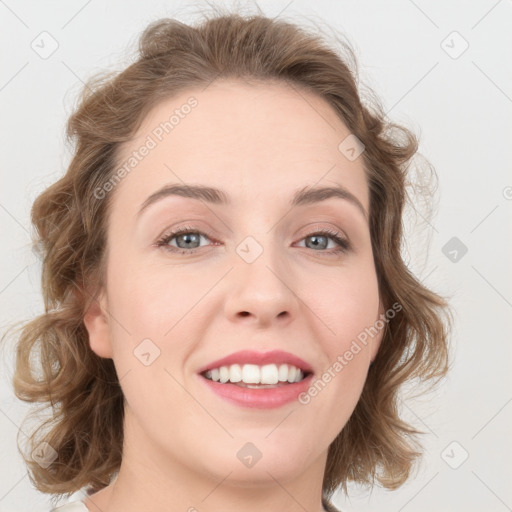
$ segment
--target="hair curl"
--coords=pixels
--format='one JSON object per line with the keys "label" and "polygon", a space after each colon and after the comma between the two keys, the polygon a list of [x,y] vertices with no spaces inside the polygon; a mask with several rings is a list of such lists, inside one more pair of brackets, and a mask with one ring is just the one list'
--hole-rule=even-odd
{"label": "hair curl", "polygon": [[[140,37],[138,58],[124,70],[90,78],[67,124],[67,135],[75,150],[66,174],[35,199],[30,217],[38,233],[33,242],[40,248],[45,313],[25,324],[17,341],[14,380],[15,396],[27,402],[38,402],[52,408],[52,416],[29,437],[29,453],[23,455],[32,482],[41,492],[69,495],[87,486],[89,494],[106,486],[119,468],[122,460],[124,398],[112,360],[99,357],[91,350],[82,317],[95,296],[92,292],[104,283],[106,227],[111,195],[100,201],[93,192],[114,174],[119,146],[132,137],[152,107],[187,88],[206,85],[219,78],[236,78],[261,81],[281,81],[324,98],[350,130],[365,144],[363,158],[370,195],[370,231],[380,295],[386,309],[398,300],[403,309],[387,325],[378,355],[369,370],[362,395],[348,422],[329,447],[322,495],[328,499],[341,484],[346,493],[348,481],[371,485],[377,480],[390,490],[404,483],[421,451],[414,435],[421,433],[399,417],[399,390],[406,381],[438,381],[449,369],[449,307],[446,300],[427,288],[410,272],[401,255],[404,233],[402,215],[407,198],[408,167],[418,150],[418,138],[406,128],[390,122],[375,96],[365,106],[358,92],[358,74],[355,53],[347,42],[342,42],[344,57],[311,32],[287,22],[258,15],[244,16],[234,13],[222,13],[192,27],[173,19],[161,19],[149,25]],[[30,456],[42,439],[57,450],[56,460],[44,468]],[[33,372],[30,361],[33,354],[39,356],[40,379]]]}

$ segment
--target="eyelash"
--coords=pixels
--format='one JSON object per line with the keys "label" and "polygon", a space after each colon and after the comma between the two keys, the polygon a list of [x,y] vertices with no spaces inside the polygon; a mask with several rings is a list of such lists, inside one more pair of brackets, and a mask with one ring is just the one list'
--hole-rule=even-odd
{"label": "eyelash", "polygon": [[[180,235],[187,234],[198,234],[211,240],[210,235],[192,227],[184,226],[162,236],[155,244],[158,247],[163,247],[164,250],[174,253],[185,254],[193,254],[202,248],[184,249],[169,246],[168,244],[172,239]],[[318,252],[323,252],[327,255],[332,256],[336,256],[342,253],[347,253],[351,248],[351,244],[346,238],[339,236],[339,232],[327,229],[323,229],[305,236],[300,240],[313,236],[325,236],[332,239],[339,247],[329,252],[324,250]]]}

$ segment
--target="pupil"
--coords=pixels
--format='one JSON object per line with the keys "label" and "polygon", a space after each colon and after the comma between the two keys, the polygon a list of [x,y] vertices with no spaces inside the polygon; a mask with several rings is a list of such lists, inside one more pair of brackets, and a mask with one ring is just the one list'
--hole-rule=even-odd
{"label": "pupil", "polygon": [[319,239],[326,239],[326,237],[322,235],[323,236],[316,236],[314,235],[310,237],[309,238],[314,241],[313,242],[314,247],[318,247],[320,245],[324,248],[326,248],[322,246],[325,246],[325,242],[324,244],[318,242]]}
{"label": "pupil", "polygon": [[197,236],[189,233],[190,234],[187,234],[181,235],[181,238],[183,238],[185,242],[186,246],[189,246],[191,241],[193,242],[194,241],[190,239],[196,237],[197,239]]}

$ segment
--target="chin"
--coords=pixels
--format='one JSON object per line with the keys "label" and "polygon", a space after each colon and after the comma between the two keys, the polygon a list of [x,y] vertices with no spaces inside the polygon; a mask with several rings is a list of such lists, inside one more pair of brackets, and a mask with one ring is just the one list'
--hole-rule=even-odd
{"label": "chin", "polygon": [[253,486],[257,487],[263,484],[267,484],[273,477],[280,481],[285,481],[296,477],[305,471],[318,454],[308,454],[304,452],[304,443],[287,444],[278,437],[271,442],[263,437],[268,435],[268,430],[257,439],[253,438],[254,442],[248,441],[248,437],[243,440],[237,439],[235,443],[230,443],[232,447],[226,447],[222,452],[217,454],[218,458],[212,453],[210,460],[217,460],[218,464],[208,464],[208,473],[215,473],[215,478],[224,477],[229,474],[228,481],[247,487]]}

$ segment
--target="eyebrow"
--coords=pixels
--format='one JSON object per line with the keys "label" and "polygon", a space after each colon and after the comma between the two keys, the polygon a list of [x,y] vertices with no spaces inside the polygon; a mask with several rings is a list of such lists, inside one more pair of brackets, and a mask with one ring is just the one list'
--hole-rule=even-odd
{"label": "eyebrow", "polygon": [[[230,205],[231,201],[227,193],[220,189],[203,185],[193,185],[171,184],[163,187],[152,194],[144,201],[138,213],[138,217],[147,208],[152,204],[168,196],[179,196],[203,201],[211,204],[220,205]],[[368,221],[368,217],[366,211],[359,199],[344,187],[339,185],[335,186],[310,188],[305,187],[296,191],[293,196],[290,202],[290,207],[294,207],[313,204],[333,198],[337,198],[345,200],[356,206]]]}

